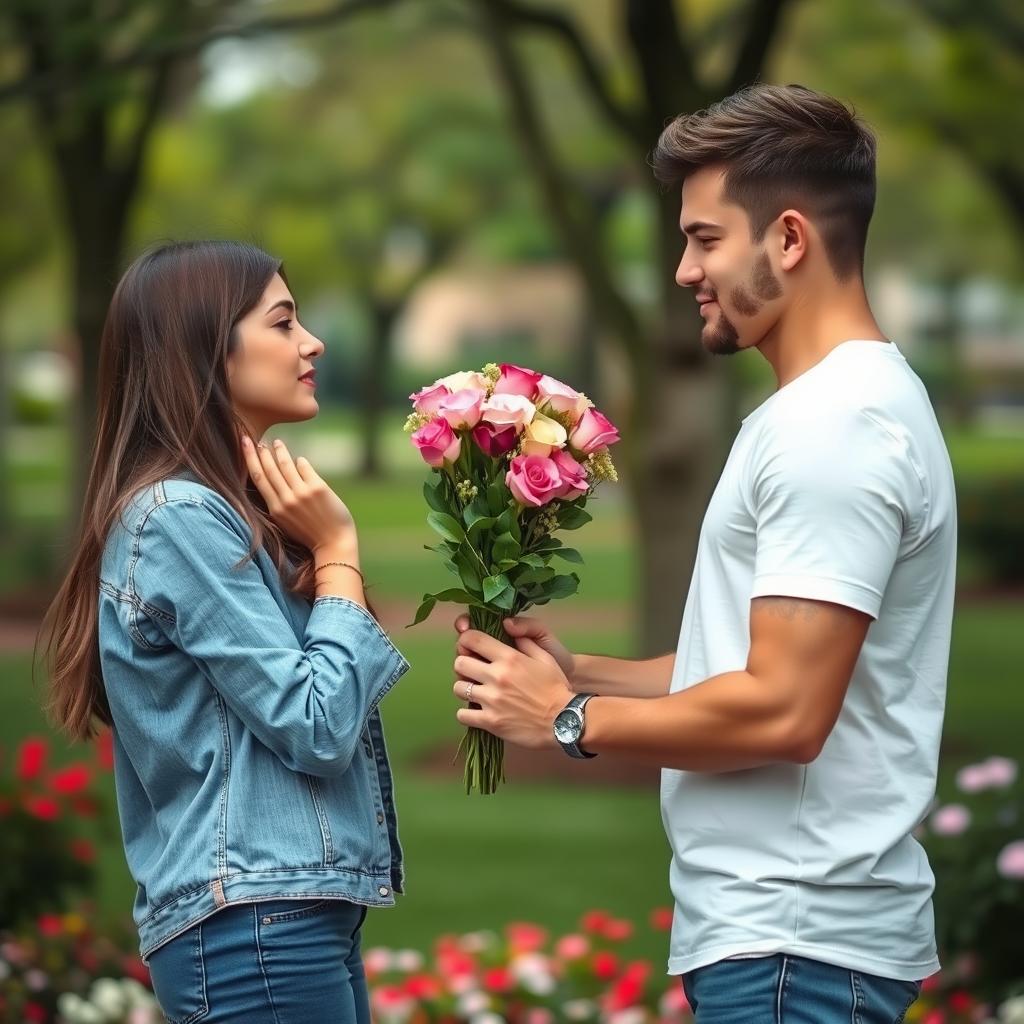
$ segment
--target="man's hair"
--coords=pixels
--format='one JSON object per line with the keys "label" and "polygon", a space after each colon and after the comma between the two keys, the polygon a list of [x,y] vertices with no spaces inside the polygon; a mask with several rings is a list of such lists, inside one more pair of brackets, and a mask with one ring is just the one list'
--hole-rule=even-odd
{"label": "man's hair", "polygon": [[651,159],[656,177],[663,183],[676,185],[701,168],[720,164],[725,168],[724,197],[743,208],[749,216],[753,240],[762,241],[769,225],[788,207],[806,213],[820,231],[832,269],[840,281],[862,271],[867,232],[874,206],[876,142],[873,133],[844,102],[799,85],[781,86],[758,84],[743,89],[696,113],[679,115],[663,130]]}

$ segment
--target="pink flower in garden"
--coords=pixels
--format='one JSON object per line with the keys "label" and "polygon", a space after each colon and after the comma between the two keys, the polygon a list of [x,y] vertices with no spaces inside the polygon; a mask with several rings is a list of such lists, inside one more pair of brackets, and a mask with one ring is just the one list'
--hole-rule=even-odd
{"label": "pink flower in garden", "polygon": [[80,792],[88,786],[91,778],[91,772],[87,765],[78,763],[55,772],[51,780],[52,787],[55,792],[65,795],[72,795]]}
{"label": "pink flower in garden", "polygon": [[16,773],[19,779],[23,781],[30,781],[38,777],[45,768],[48,754],[48,743],[40,737],[29,737],[24,740],[18,749]]}
{"label": "pink flower in garden", "polygon": [[505,929],[511,951],[515,954],[533,953],[543,948],[547,941],[548,935],[547,931],[539,926],[532,923],[522,922],[512,922]]}
{"label": "pink flower in garden", "polygon": [[589,953],[591,948],[590,940],[584,935],[574,933],[566,935],[557,941],[555,948],[555,955],[562,960],[570,961],[581,959]]}
{"label": "pink flower in garden", "polygon": [[674,979],[671,986],[663,995],[660,1002],[660,1008],[663,1015],[670,1016],[677,1016],[690,1010],[689,1004],[681,984]]}
{"label": "pink flower in garden", "polygon": [[451,390],[442,383],[435,383],[409,396],[416,412],[431,416],[437,416],[441,402],[451,394]]}
{"label": "pink flower in garden", "polygon": [[557,450],[552,452],[550,457],[558,469],[562,482],[561,492],[557,496],[562,499],[570,501],[586,493],[589,489],[589,482],[584,467],[567,452],[563,450]]}
{"label": "pink flower in garden", "polygon": [[926,1013],[921,1019],[921,1024],[946,1024],[946,1017],[944,1011],[940,1008],[934,1008]]}
{"label": "pink flower in garden", "polygon": [[1010,843],[1001,851],[997,859],[997,869],[1003,877],[1011,879],[1024,879],[1024,840],[1019,840]]}
{"label": "pink flower in garden", "polygon": [[592,910],[585,914],[581,921],[581,927],[585,932],[594,933],[601,933],[609,920],[611,919],[611,915],[607,911],[601,910]]}
{"label": "pink flower in garden", "polygon": [[494,967],[483,972],[482,979],[482,985],[485,990],[492,993],[502,993],[510,991],[515,985],[515,978],[508,969],[501,967]]}
{"label": "pink flower in garden", "polygon": [[534,371],[511,364],[504,363],[500,365],[501,374],[494,388],[494,395],[520,395],[532,401],[537,394],[537,386],[543,376]]}
{"label": "pink flower in garden", "polygon": [[50,821],[58,819],[60,813],[59,803],[51,797],[34,795],[26,798],[23,805],[28,813],[42,820]]}
{"label": "pink flower in garden", "polygon": [[633,927],[632,923],[626,920],[613,918],[606,923],[602,933],[605,938],[610,941],[625,941],[633,934]]}
{"label": "pink flower in garden", "polygon": [[980,792],[992,788],[1005,788],[1015,781],[1018,771],[1018,765],[1013,759],[995,756],[989,758],[984,762],[968,765],[959,770],[956,776],[956,782],[961,791],[968,793]]}
{"label": "pink flower in garden", "polygon": [[546,407],[555,412],[569,415],[574,423],[578,422],[584,411],[590,407],[587,399],[584,395],[558,380],[545,374],[538,383],[536,404],[540,407]]}
{"label": "pink flower in garden", "polygon": [[526,1011],[524,1024],[554,1024],[555,1018],[551,1011],[544,1007],[531,1007]]}
{"label": "pink flower in garden", "polygon": [[527,398],[518,394],[494,394],[482,404],[481,419],[500,429],[515,428],[517,433],[522,431],[533,419],[536,414],[536,406]]}
{"label": "pink flower in garden", "polygon": [[518,434],[515,427],[500,428],[491,423],[481,422],[473,429],[472,434],[473,439],[481,450],[490,457],[497,458],[505,454],[513,448],[517,442]]}
{"label": "pink flower in garden", "polygon": [[479,423],[481,416],[481,407],[486,398],[486,392],[473,389],[463,389],[447,396],[439,403],[437,411],[455,430],[471,429]]}
{"label": "pink flower in garden", "polygon": [[458,457],[461,450],[461,440],[446,420],[436,419],[426,424],[411,435],[411,439],[426,463],[435,468],[440,468],[446,463],[454,462]]}
{"label": "pink flower in garden", "polygon": [[970,811],[964,806],[959,804],[950,804],[942,807],[932,815],[931,824],[932,829],[937,835],[948,836],[961,835],[970,825],[971,817]]}
{"label": "pink flower in garden", "polygon": [[591,454],[618,442],[620,438],[618,430],[603,414],[589,407],[581,417],[579,422],[568,438],[570,446],[583,454]]}
{"label": "pink flower in garden", "polygon": [[511,467],[506,475],[506,482],[516,500],[524,506],[541,507],[558,497],[563,487],[562,478],[557,466],[551,458],[537,456],[518,456],[512,460]]}

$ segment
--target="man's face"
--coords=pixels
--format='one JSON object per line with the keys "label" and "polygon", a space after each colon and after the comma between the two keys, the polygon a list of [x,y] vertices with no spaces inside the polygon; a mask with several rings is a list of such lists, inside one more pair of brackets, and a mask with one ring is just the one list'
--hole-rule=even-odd
{"label": "man's face", "polygon": [[727,355],[759,345],[778,320],[783,289],[781,281],[773,267],[767,244],[772,232],[761,242],[753,242],[748,216],[742,208],[723,199],[724,173],[723,169],[710,167],[699,170],[683,181],[680,226],[686,238],[686,246],[675,277],[680,286],[693,288],[704,323],[701,342],[712,354]]}

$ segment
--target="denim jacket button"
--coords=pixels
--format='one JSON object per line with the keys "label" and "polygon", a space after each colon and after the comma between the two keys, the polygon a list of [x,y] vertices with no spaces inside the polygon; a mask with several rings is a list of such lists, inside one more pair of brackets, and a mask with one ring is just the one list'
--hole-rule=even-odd
{"label": "denim jacket button", "polygon": [[385,817],[383,813],[377,813],[377,823],[382,825],[385,821]]}
{"label": "denim jacket button", "polygon": [[381,886],[378,890],[380,896],[385,897],[389,894],[389,890],[386,886]]}

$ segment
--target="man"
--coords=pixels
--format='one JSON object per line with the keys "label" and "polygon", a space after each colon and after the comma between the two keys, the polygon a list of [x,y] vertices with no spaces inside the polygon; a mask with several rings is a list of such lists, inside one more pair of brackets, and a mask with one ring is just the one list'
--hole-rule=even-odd
{"label": "man", "polygon": [[671,883],[676,902],[669,971],[681,975],[699,1024],[898,1022],[937,963],[931,902],[934,881],[924,851],[911,835],[933,799],[945,691],[955,572],[955,504],[950,462],[924,387],[872,316],[862,280],[864,247],[875,194],[875,141],[870,132],[842,102],[804,88],[758,85],[668,125],[653,156],[659,178],[681,184],[684,251],[675,280],[695,292],[707,350],[724,355],[756,348],[773,366],[779,389],[744,419],[707,510],[675,655],[640,662],[571,653],[536,619],[509,620],[518,651],[459,623],[455,694],[480,706],[459,710],[458,719],[528,747],[561,745],[572,755],[643,759],[663,767],[662,814],[673,852]]}

